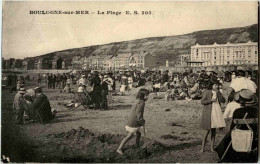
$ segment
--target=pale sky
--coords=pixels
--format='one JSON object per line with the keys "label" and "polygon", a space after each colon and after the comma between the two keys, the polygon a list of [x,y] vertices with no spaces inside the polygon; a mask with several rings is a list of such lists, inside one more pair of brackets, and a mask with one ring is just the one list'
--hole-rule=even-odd
{"label": "pale sky", "polygon": [[[214,1],[210,2],[83,2],[3,2],[2,46],[2,57],[7,58],[13,57],[20,58],[37,56],[52,52],[66,49],[84,47],[92,45],[107,44],[107,43],[132,40],[149,37],[179,35],[189,33],[196,31],[247,26],[257,23],[257,1],[251,2],[240,2],[234,1],[218,2]],[[87,10],[96,14],[84,15],[78,15],[74,14],[68,15],[63,14],[59,15],[50,14],[46,15],[33,15],[29,14],[30,10],[43,10],[47,11],[56,10],[68,11]],[[117,11],[122,12],[129,11],[131,12],[138,11],[140,15],[127,15],[123,14],[119,15],[98,15],[96,11]],[[140,11],[151,11],[153,15],[141,15]]]}

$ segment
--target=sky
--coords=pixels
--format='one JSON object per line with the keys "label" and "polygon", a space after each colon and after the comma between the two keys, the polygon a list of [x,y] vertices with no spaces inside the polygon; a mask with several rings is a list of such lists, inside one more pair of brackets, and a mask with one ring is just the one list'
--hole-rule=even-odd
{"label": "sky", "polygon": [[[160,2],[89,2],[84,1],[74,2],[36,2],[30,1],[24,2],[18,1],[14,2],[3,2],[2,41],[2,55],[5,59],[12,58],[21,58],[37,56],[52,52],[66,49],[83,47],[137,39],[150,37],[179,35],[189,33],[196,31],[247,26],[253,24],[257,24],[257,1],[247,1],[243,2],[239,1],[223,1],[181,2],[176,1]],[[30,14],[30,11],[53,11],[51,10],[68,11],[88,11],[92,14]],[[102,14],[97,14],[98,11],[103,12],[111,11],[116,12],[123,12],[119,15]],[[141,15],[142,11],[151,11],[151,15]],[[124,11],[130,11],[132,15],[126,15]],[[140,15],[135,15],[133,11],[137,11]]]}

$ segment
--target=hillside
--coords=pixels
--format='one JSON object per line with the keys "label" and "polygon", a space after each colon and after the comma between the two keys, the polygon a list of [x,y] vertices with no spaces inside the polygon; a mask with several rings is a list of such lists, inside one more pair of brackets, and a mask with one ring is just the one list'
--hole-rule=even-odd
{"label": "hillside", "polygon": [[39,56],[33,58],[38,58],[47,57],[52,58],[58,55],[62,55],[63,58],[70,59],[77,55],[83,56],[100,55],[115,55],[121,52],[137,52],[145,50],[150,52],[155,55],[159,57],[162,62],[167,58],[174,61],[179,54],[185,54],[190,53],[190,47],[195,44],[198,43],[202,45],[209,44],[213,44],[215,41],[219,44],[223,44],[228,42],[233,43],[241,43],[246,42],[250,40],[254,42],[258,42],[257,28],[257,24],[252,25],[244,27],[223,29],[202,31],[199,31],[187,34],[174,36],[156,37],[127,41],[111,43],[110,44],[90,46],[81,48],[69,49],[61,51],[51,53]]}

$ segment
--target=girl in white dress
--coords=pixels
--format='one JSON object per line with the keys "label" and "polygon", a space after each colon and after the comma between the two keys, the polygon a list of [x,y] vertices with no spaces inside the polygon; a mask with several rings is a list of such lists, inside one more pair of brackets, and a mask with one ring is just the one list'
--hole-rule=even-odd
{"label": "girl in white dress", "polygon": [[214,84],[212,90],[212,103],[211,120],[211,129],[214,129],[211,137],[211,151],[214,151],[214,146],[216,133],[216,129],[218,128],[222,128],[226,127],[226,124],[221,110],[220,103],[220,102],[224,103],[225,101],[225,100],[222,94],[218,89],[218,85],[216,84]]}
{"label": "girl in white dress", "polygon": [[219,101],[217,96],[217,92],[216,92],[218,88],[217,84],[214,84],[213,86],[212,95],[213,93],[212,99],[217,101],[212,103],[211,121],[211,128],[219,128],[226,127],[225,121],[223,116]]}

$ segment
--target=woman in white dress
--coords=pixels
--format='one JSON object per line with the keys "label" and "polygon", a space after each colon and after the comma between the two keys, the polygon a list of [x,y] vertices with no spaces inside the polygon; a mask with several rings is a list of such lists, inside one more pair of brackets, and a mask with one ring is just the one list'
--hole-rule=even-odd
{"label": "woman in white dress", "polygon": [[125,92],[127,86],[128,80],[125,74],[122,76],[121,83],[120,91],[123,96]]}
{"label": "woman in white dress", "polygon": [[128,89],[131,90],[132,89],[133,79],[131,75],[129,75],[128,78]]}

